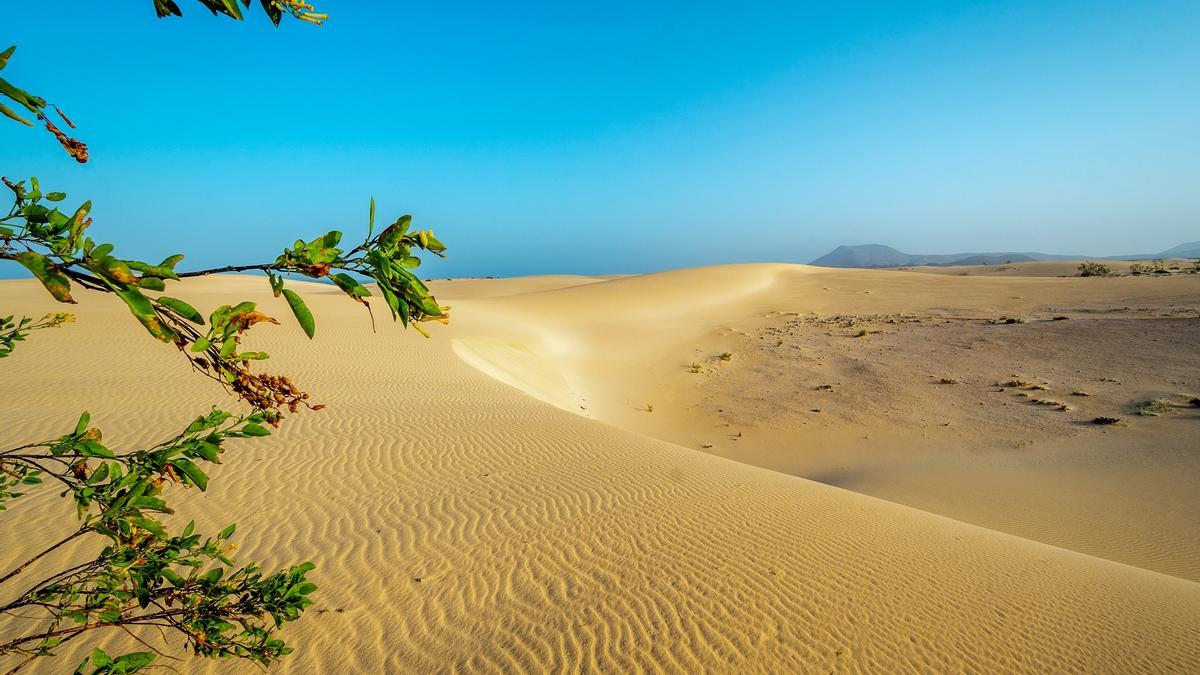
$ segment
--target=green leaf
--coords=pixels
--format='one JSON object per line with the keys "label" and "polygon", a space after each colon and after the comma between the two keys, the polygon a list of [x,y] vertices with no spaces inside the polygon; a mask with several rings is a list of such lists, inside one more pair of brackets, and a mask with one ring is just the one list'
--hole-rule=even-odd
{"label": "green leaf", "polygon": [[6,66],[8,61],[12,55],[15,51],[17,45],[12,45],[7,49],[0,53],[0,70],[3,70]]}
{"label": "green leaf", "polygon": [[171,462],[173,466],[185,474],[201,491],[205,491],[208,480],[207,476],[195,463],[188,459],[184,458],[179,458]]}
{"label": "green leaf", "polygon": [[129,500],[128,506],[135,509],[144,509],[169,513],[170,511],[166,506],[165,501],[159,498],[146,496],[143,495]]}
{"label": "green leaf", "polygon": [[30,120],[24,118],[8,107],[0,103],[0,113],[9,118],[30,127],[34,126]]}
{"label": "green leaf", "polygon": [[247,436],[255,437],[268,436],[271,432],[261,425],[254,423],[248,423],[240,430]]}
{"label": "green leaf", "polygon": [[158,18],[162,18],[170,16],[182,16],[181,10],[173,0],[153,0]]}
{"label": "green leaf", "polygon": [[57,301],[65,303],[75,303],[70,293],[70,285],[68,277],[44,255],[31,251],[25,251],[14,256],[15,260],[32,272],[35,276]]}
{"label": "green leaf", "polygon": [[370,296],[370,292],[358,281],[348,274],[344,273],[337,273],[330,277],[338,287],[357,301],[361,302],[362,298]]}
{"label": "green leaf", "polygon": [[93,665],[99,667],[109,666],[113,663],[112,659],[100,648],[95,648],[92,652],[91,657]]}
{"label": "green leaf", "polygon": [[90,484],[96,484],[101,483],[108,477],[110,470],[109,465],[105,463],[101,463],[93,473],[86,481]]}
{"label": "green leaf", "polygon": [[81,435],[85,432],[90,421],[90,414],[85,411],[78,420],[74,433],[76,436]]}
{"label": "green leaf", "polygon": [[283,289],[282,292],[297,320],[306,334],[311,340],[315,333],[315,322],[312,314],[300,296],[289,289]]}
{"label": "green leaf", "polygon": [[267,274],[274,298],[279,296],[283,288],[283,278],[267,270]]}
{"label": "green leaf", "polygon": [[140,278],[137,282],[138,287],[156,291],[161,291],[165,290],[165,285],[162,279],[154,277],[147,277],[149,276]]}
{"label": "green leaf", "polygon": [[198,325],[204,325],[205,322],[203,316],[193,307],[189,304],[181,300],[166,296],[162,296],[157,299],[158,303],[167,307],[174,311],[188,320]]}
{"label": "green leaf", "polygon": [[133,652],[121,656],[116,659],[114,665],[118,666],[119,670],[113,671],[121,673],[132,673],[150,664],[157,656],[150,652]]}
{"label": "green leaf", "polygon": [[236,524],[230,524],[218,533],[217,538],[222,540],[227,539],[231,536],[236,529]]}
{"label": "green leaf", "polygon": [[234,354],[234,353],[238,344],[233,336],[226,338],[220,350],[219,355],[220,359],[226,359]]}
{"label": "green leaf", "polygon": [[52,202],[58,202],[63,201],[67,197],[66,193],[60,192],[50,192],[45,194],[45,199]]}
{"label": "green leaf", "polygon": [[150,334],[162,341],[167,342],[173,341],[176,337],[174,332],[161,323],[151,302],[135,288],[131,286],[123,286],[114,291],[127,305],[134,315]]}
{"label": "green leaf", "polygon": [[193,352],[201,352],[211,347],[211,341],[205,337],[200,337],[194,341],[190,349]]}
{"label": "green leaf", "polygon": [[88,457],[92,457],[115,458],[116,454],[104,446],[93,441],[85,441],[74,446],[80,455]]}

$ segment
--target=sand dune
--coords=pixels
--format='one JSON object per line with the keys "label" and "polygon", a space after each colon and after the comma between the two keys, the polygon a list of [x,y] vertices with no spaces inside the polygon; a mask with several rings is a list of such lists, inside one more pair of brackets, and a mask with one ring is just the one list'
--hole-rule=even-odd
{"label": "sand dune", "polygon": [[[328,286],[305,286],[319,329],[311,343],[294,324],[262,328],[252,345],[272,352],[271,370],[288,372],[328,408],[294,416],[276,436],[239,444],[213,476],[209,493],[181,497],[181,511],[210,529],[237,520],[241,557],[279,565],[310,558],[318,563],[319,604],[286,634],[300,649],[282,663],[281,672],[766,671],[979,671],[1194,672],[1200,668],[1200,583],[983,527],[923,510],[773,470],[766,440],[740,462],[732,459],[759,428],[781,440],[795,416],[787,409],[743,425],[743,438],[699,451],[698,436],[711,434],[713,396],[727,396],[739,416],[757,414],[748,400],[763,381],[782,382],[769,350],[750,358],[749,345],[789,312],[943,314],[1071,311],[1082,317],[1105,307],[1184,307],[1200,296],[1193,280],[1163,278],[1143,287],[1108,279],[1101,294],[1085,280],[956,278],[911,273],[753,264],[605,280],[473,280],[440,283],[440,299],[453,305],[453,323],[427,340],[388,324],[372,335],[367,315]],[[215,404],[233,405],[214,384],[196,379],[172,349],[153,345],[116,302],[80,292],[77,324],[37,335],[1,364],[8,385],[0,406],[0,443],[61,433],[86,406],[114,444],[154,440]],[[57,533],[71,510],[52,497],[19,502],[4,519],[1,566]],[[186,282],[176,294],[204,308],[241,298],[257,298],[270,313],[287,315],[259,278],[231,277]],[[56,309],[30,281],[0,282],[0,308],[30,315]],[[898,444],[876,454],[850,444],[847,463],[880,470],[913,454]],[[818,429],[812,436],[832,442],[872,420],[868,410]],[[783,470],[802,475],[837,458],[830,444]],[[1180,416],[1167,422],[1195,449],[1197,420]],[[1190,504],[1176,503],[1176,537],[1189,536]],[[1169,453],[1194,498],[1193,463]],[[1166,554],[1176,562],[1196,555],[1194,536]],[[938,446],[962,445],[953,458],[970,466],[969,434]],[[184,671],[230,672],[231,664],[188,662]],[[874,431],[921,434],[911,418]],[[1193,370],[1179,373],[1172,387],[1197,386]],[[1168,545],[1165,536],[1136,539],[1158,552]],[[692,360],[703,360],[704,374],[688,373]],[[803,444],[810,426],[789,430]],[[718,350],[734,352],[729,362],[711,358]],[[805,454],[777,444],[775,453]]]}

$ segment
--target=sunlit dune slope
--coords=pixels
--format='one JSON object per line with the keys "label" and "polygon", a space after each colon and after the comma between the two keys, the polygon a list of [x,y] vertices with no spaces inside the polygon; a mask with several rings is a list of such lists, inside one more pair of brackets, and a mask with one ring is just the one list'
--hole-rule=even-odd
{"label": "sunlit dune slope", "polygon": [[[317,318],[317,338],[309,342],[261,278],[235,277],[185,282],[173,293],[207,309],[230,300],[256,299],[284,325],[256,328],[250,345],[270,352],[269,370],[288,373],[328,408],[291,417],[276,436],[238,443],[203,494],[173,490],[181,514],[210,529],[237,521],[240,558],[275,565],[314,559],[319,604],[285,632],[298,651],[284,660],[281,672],[772,671],[980,671],[1196,672],[1200,664],[1200,584],[1035,542],[811,481],[721,458],[563,410],[568,408],[620,422],[619,386],[600,376],[630,354],[653,355],[679,338],[703,339],[730,318],[779,309],[769,295],[790,279],[813,274],[806,268],[747,266],[681,272],[521,294],[441,286],[442,299],[455,305],[451,327],[432,326],[432,340],[382,322],[374,335],[366,314],[332,287],[297,283]],[[114,446],[159,439],[213,405],[234,406],[217,385],[194,376],[173,348],[152,343],[118,302],[80,291],[77,324],[35,335],[0,365],[7,391],[0,403],[0,442],[11,443],[63,432],[86,407]],[[68,504],[49,496],[20,503],[4,515],[0,565],[7,566],[55,536],[73,516]],[[804,294],[829,286],[817,302],[823,312],[892,282],[841,270],[850,286],[835,286],[814,276]],[[0,308],[30,315],[58,309],[31,281],[0,282]],[[460,353],[501,377],[526,377],[537,400],[467,364]],[[230,672],[231,663],[175,663],[184,672]],[[966,289],[951,301],[966,307],[995,290]],[[141,648],[120,634],[106,636],[110,649]],[[871,295],[862,306],[896,302]],[[539,375],[530,358],[551,364]],[[647,378],[659,371],[638,359]]]}

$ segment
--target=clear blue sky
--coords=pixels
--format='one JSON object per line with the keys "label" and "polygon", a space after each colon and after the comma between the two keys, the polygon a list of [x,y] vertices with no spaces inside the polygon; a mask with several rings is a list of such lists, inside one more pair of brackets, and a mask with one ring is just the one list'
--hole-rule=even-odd
{"label": "clear blue sky", "polygon": [[634,272],[711,263],[765,260],[805,262],[842,243],[886,243],[908,251],[1027,250],[1095,255],[1152,252],[1200,237],[1200,2],[897,2],[893,3],[515,2],[445,3],[321,0],[333,17],[324,28],[293,22],[274,30],[258,10],[244,24],[215,18],[193,0],[181,0],[183,19],[157,20],[149,0],[104,1],[5,2],[0,39],[20,45],[4,76],[60,104],[77,122],[94,160],[77,167],[43,131],[0,123],[0,174],[37,174],[44,186],[95,200],[94,235],[134,257],[189,252],[185,265],[216,264],[221,244],[237,244],[236,263],[272,258],[286,242],[333,228],[360,232],[372,194],[383,216],[408,212],[449,244],[451,259],[422,269],[430,276]]}

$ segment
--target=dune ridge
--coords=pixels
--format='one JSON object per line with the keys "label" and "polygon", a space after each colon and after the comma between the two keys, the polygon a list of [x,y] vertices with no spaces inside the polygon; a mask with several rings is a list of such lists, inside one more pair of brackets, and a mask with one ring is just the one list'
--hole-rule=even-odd
{"label": "dune ridge", "polygon": [[[453,324],[426,340],[388,324],[372,335],[365,313],[327,286],[303,285],[319,329],[311,343],[290,323],[260,331],[251,344],[271,352],[270,370],[289,373],[328,408],[295,416],[275,436],[237,445],[205,494],[176,495],[183,512],[209,529],[237,520],[240,557],[280,565],[308,558],[317,561],[318,605],[286,634],[300,649],[281,663],[281,672],[380,671],[561,672],[1000,671],[1195,672],[1200,665],[1200,584],[1020,538],[853,492],[715,456],[559,408],[599,417],[623,405],[601,400],[594,371],[612,367],[640,339],[651,353],[679,337],[703,336],[733,315],[756,313],[782,278],[810,272],[778,266],[673,272],[671,294],[647,296],[662,279],[631,278],[502,297],[472,297],[448,284],[438,293],[455,308]],[[2,365],[11,393],[0,400],[1,442],[59,433],[86,406],[114,444],[152,441],[214,404],[233,405],[213,383],[198,381],[172,349],[151,344],[118,304],[81,291],[77,324],[35,336]],[[516,344],[553,361],[563,381],[587,387],[554,393],[559,407],[537,400],[469,366],[458,354],[483,340]],[[0,567],[37,546],[71,510],[54,499],[30,499],[6,515],[27,525],[4,533]],[[261,278],[234,277],[186,281],[177,295],[205,308],[236,298],[258,299],[268,313],[287,315]],[[32,314],[55,309],[31,281],[0,282],[0,307]],[[585,345],[553,318],[582,307],[600,338]],[[673,303],[683,330],[658,344],[652,329]],[[186,661],[187,672],[251,671],[245,664]],[[128,637],[107,635],[112,650],[130,646]],[[719,301],[688,301],[711,290]]]}

